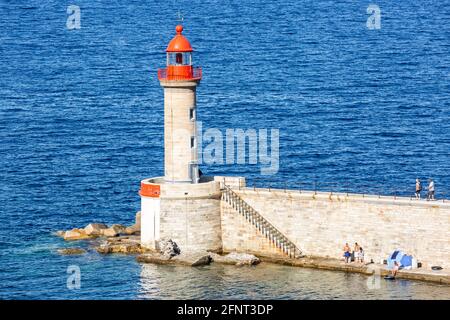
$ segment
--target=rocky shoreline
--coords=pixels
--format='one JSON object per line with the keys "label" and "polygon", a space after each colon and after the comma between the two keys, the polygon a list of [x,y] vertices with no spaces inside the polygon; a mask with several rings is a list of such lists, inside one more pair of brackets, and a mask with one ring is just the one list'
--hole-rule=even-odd
{"label": "rocky shoreline", "polygon": [[64,231],[57,231],[55,235],[62,237],[64,240],[71,241],[93,239],[104,237],[111,238],[123,235],[140,235],[141,219],[141,215],[140,211],[136,213],[135,219],[135,223],[130,226],[125,226],[118,224],[114,224],[108,227],[106,224],[100,223],[89,223],[86,227],[82,228],[75,228],[70,230]]}
{"label": "rocky shoreline", "polygon": [[249,266],[260,264],[260,259],[253,255],[242,253],[233,252],[223,256],[216,253],[199,251],[197,252],[191,252],[181,253],[172,257],[167,255],[156,252],[146,253],[137,256],[137,261],[145,263],[168,264],[173,264],[191,266],[209,265],[211,263],[216,263],[240,266],[248,265]]}
{"label": "rocky shoreline", "polygon": [[[379,270],[381,277],[390,273],[383,265],[348,265],[337,259],[314,257],[304,257],[296,259],[273,256],[257,256],[251,253],[230,252],[226,254],[220,254],[213,252],[202,251],[186,252],[170,239],[163,239],[158,243],[159,250],[150,250],[142,247],[140,241],[140,212],[136,212],[135,224],[128,226],[114,224],[110,226],[100,223],[91,223],[83,228],[77,228],[66,231],[59,231],[55,233],[67,241],[83,240],[89,242],[94,250],[101,254],[127,254],[136,255],[137,262],[146,263],[181,265],[194,267],[214,263],[242,266],[253,266],[265,262],[301,267],[358,273],[372,275],[375,268]],[[401,270],[398,274],[397,278],[432,282],[450,285],[450,275],[445,271],[430,271],[417,269],[411,271]],[[62,255],[79,255],[88,253],[88,250],[77,247],[59,248],[57,252]]]}
{"label": "rocky shoreline", "polygon": [[[137,255],[136,260],[143,263],[168,264],[173,264],[191,266],[207,265],[213,262],[240,266],[245,265],[255,265],[261,262],[259,258],[251,254],[233,252],[223,256],[216,253],[204,251],[185,252],[181,250],[175,242],[170,239],[164,239],[159,242],[159,250],[150,250],[142,247],[140,241],[140,212],[137,211],[134,224],[128,227],[118,224],[114,224],[108,227],[105,223],[91,223],[83,228],[76,228],[65,231],[57,231],[56,235],[61,237],[67,241],[85,240],[90,241],[94,250],[101,254],[116,254],[116,253]],[[78,255],[87,253],[87,250],[77,247],[72,247],[68,248],[61,248],[56,251],[62,255]]]}

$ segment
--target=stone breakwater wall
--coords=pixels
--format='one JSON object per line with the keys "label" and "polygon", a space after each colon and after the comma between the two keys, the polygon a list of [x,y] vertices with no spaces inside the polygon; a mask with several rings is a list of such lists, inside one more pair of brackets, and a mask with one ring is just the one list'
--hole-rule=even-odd
{"label": "stone breakwater wall", "polygon": [[162,177],[157,177],[144,180],[144,184],[156,187],[159,191],[158,196],[141,196],[141,238],[142,246],[149,249],[157,249],[159,241],[171,239],[176,242],[182,251],[221,251],[222,247],[221,232],[221,221],[220,202],[221,194],[219,183],[212,178],[204,182],[196,184],[184,183],[172,183],[164,181]]}
{"label": "stone breakwater wall", "polygon": [[161,199],[160,220],[160,239],[172,239],[178,244],[183,251],[205,250],[216,251],[220,251],[222,247],[221,234],[220,211],[220,198],[207,198],[203,199]]}
{"label": "stone breakwater wall", "polygon": [[[303,254],[327,258],[338,258],[342,256],[342,248],[347,241],[352,248],[356,241],[365,249],[365,261],[371,260],[378,264],[397,248],[414,256],[426,269],[434,265],[450,268],[450,201],[418,201],[414,199],[397,197],[384,197],[350,194],[317,193],[294,190],[239,188],[232,189],[301,249]],[[222,200],[221,207],[222,243],[224,251],[243,251],[266,255],[281,255],[280,251],[266,239],[249,223]]]}

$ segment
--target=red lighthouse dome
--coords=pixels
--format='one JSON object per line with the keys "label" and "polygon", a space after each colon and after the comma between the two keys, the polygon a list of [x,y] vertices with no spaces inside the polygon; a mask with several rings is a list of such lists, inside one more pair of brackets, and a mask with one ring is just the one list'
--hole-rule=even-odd
{"label": "red lighthouse dome", "polygon": [[194,68],[193,66],[192,55],[193,49],[189,41],[182,35],[183,27],[180,25],[176,25],[176,34],[170,42],[166,50],[167,55],[166,68],[160,69],[158,71],[158,78],[165,81],[170,80],[179,81],[200,80],[202,76],[202,72],[201,68]]}
{"label": "red lighthouse dome", "polygon": [[176,33],[175,37],[171,40],[166,50],[166,52],[192,52],[193,50],[191,45],[187,38],[182,35],[183,28],[181,25],[177,25],[176,28]]}

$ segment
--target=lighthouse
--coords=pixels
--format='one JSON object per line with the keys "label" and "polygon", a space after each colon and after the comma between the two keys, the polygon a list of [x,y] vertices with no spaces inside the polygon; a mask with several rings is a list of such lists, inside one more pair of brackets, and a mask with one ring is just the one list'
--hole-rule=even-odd
{"label": "lighthouse", "polygon": [[165,179],[167,182],[186,183],[198,183],[199,179],[197,138],[196,137],[196,89],[200,82],[202,75],[202,69],[193,67],[193,50],[189,41],[182,35],[183,27],[179,24],[176,28],[176,34],[169,44],[166,50],[166,68],[158,69],[158,78],[162,87],[164,88],[164,151]]}
{"label": "lighthouse", "polygon": [[202,78],[202,69],[193,65],[193,50],[191,44],[183,34],[183,27],[179,24],[175,29],[176,33],[168,45],[166,51],[166,66],[158,70],[157,77],[164,91],[164,176],[142,179],[139,193],[141,198],[141,245],[146,248],[157,249],[159,241],[163,239],[170,239],[176,242],[182,250],[211,250],[218,251],[222,249],[220,203],[221,194],[220,183],[215,177],[200,176],[198,165],[198,149],[196,133],[196,119],[197,115],[196,96],[196,90]]}

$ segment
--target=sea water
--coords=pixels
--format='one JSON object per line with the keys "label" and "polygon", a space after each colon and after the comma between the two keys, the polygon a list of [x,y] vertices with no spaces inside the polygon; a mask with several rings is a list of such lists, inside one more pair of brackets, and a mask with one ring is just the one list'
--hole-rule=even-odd
{"label": "sea water", "polygon": [[[196,268],[137,264],[132,256],[102,256],[92,251],[80,256],[59,256],[55,250],[68,246],[90,246],[84,243],[66,243],[51,234],[57,230],[82,227],[91,222],[132,224],[135,212],[140,208],[139,181],[144,178],[163,175],[163,92],[157,78],[157,68],[165,65],[165,48],[174,34],[174,27],[183,17],[184,33],[195,48],[194,63],[203,67],[203,78],[197,92],[198,117],[204,128],[280,129],[279,170],[272,176],[261,176],[261,164],[202,164],[204,174],[244,175],[250,185],[412,196],[416,178],[435,180],[437,199],[450,198],[450,170],[450,44],[449,7],[445,2],[421,0],[403,2],[381,1],[223,1],[72,1],[80,10],[80,29],[68,29],[68,4],[59,1],[31,0],[26,5],[4,0],[0,6],[0,196],[2,224],[0,228],[0,298],[5,299],[68,299],[263,298],[325,299],[330,298],[450,298],[449,287],[410,281],[382,282],[377,290],[368,289],[366,276],[265,264],[248,268],[214,265]],[[368,6],[373,3],[380,7],[380,29],[367,28]],[[68,283],[70,265],[80,269],[80,289],[69,288]]]}

